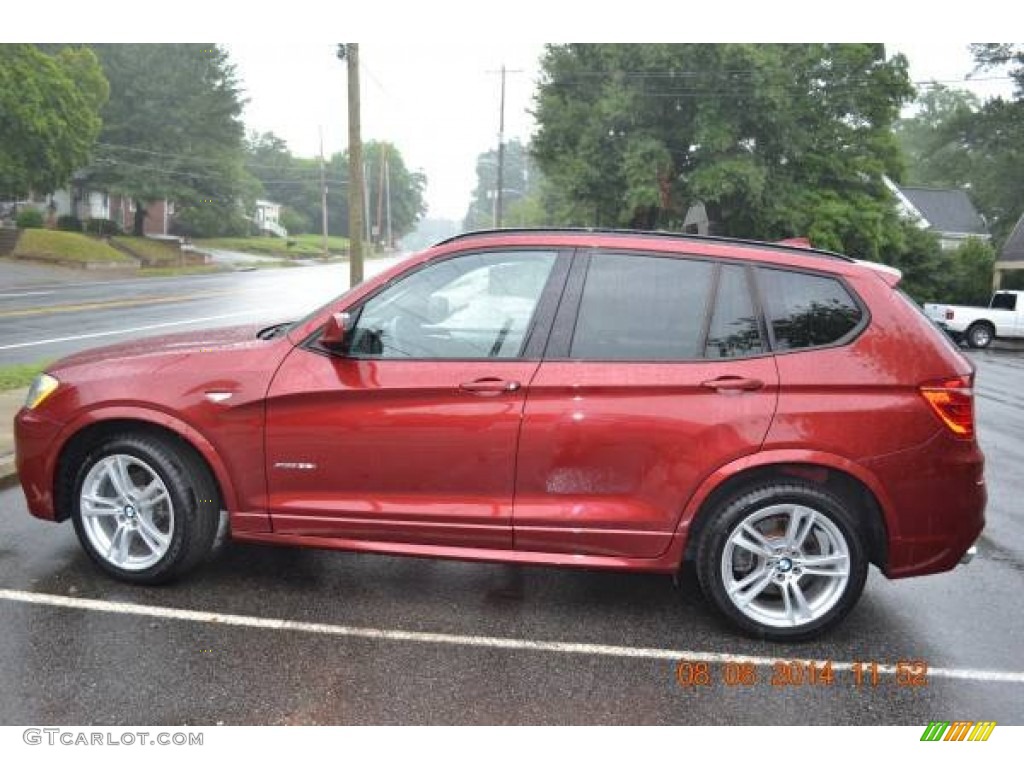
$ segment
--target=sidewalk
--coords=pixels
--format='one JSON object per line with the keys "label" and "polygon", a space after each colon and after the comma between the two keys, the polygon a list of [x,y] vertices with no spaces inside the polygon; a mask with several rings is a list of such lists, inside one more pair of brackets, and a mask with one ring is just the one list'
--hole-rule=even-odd
{"label": "sidewalk", "polygon": [[24,402],[27,389],[18,389],[0,392],[0,489],[16,484],[17,480],[14,460],[13,421],[15,415]]}

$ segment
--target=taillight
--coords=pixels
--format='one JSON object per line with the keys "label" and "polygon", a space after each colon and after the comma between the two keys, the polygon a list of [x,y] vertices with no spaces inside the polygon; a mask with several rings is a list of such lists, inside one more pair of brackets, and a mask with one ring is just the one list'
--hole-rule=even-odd
{"label": "taillight", "polygon": [[945,318],[946,320],[950,320],[954,319],[954,311],[951,309],[946,309],[945,314]]}
{"label": "taillight", "polygon": [[920,392],[946,427],[958,438],[966,440],[974,439],[974,421],[972,375],[953,378],[927,382],[920,386]]}

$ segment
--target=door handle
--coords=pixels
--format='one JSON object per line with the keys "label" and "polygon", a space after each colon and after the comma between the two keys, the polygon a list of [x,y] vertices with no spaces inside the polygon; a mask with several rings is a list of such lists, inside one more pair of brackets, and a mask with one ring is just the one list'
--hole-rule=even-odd
{"label": "door handle", "polygon": [[734,376],[725,376],[702,382],[700,386],[710,389],[714,389],[720,392],[727,391],[755,391],[764,387],[764,382],[757,379]]}
{"label": "door handle", "polygon": [[518,381],[506,380],[494,377],[487,377],[460,384],[459,388],[464,391],[479,395],[492,396],[504,393],[509,393],[518,391],[522,385]]}

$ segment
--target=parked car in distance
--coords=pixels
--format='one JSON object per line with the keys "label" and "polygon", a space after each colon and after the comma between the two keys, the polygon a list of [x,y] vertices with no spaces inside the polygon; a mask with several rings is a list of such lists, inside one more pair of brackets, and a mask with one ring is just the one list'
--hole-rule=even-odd
{"label": "parked car in distance", "polygon": [[244,327],[147,339],[77,354],[53,364],[36,381],[16,419],[17,464],[31,514],[50,521],[71,521],[86,552],[108,574],[131,583],[156,584],[182,576],[206,560],[226,533],[238,541],[469,560],[677,574],[690,561],[710,602],[737,627],[756,636],[787,641],[813,637],[840,621],[858,601],[871,563],[892,579],[945,571],[969,559],[984,523],[983,457],[975,437],[972,364],[898,288],[899,271],[804,247],[694,236],[592,230],[504,230],[460,235],[418,254],[295,322],[261,329]]}
{"label": "parked car in distance", "polygon": [[997,338],[1005,339],[1024,338],[1024,291],[1001,290],[994,293],[988,306],[984,308],[930,303],[924,305],[926,314],[956,340],[964,340],[973,348],[986,348]]}

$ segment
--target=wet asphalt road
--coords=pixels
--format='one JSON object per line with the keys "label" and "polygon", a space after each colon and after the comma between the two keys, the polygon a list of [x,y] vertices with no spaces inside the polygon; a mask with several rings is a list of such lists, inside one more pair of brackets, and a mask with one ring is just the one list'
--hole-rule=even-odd
{"label": "wet asphalt road", "polygon": [[[91,273],[86,281],[67,282],[61,271],[0,259],[0,365],[54,360],[82,349],[158,334],[251,323],[269,323],[298,318],[348,289],[348,263],[285,268],[161,278],[106,279]],[[400,261],[400,257],[368,260],[364,269],[369,277]]]}
{"label": "wet asphalt road", "polygon": [[701,652],[893,663],[901,659],[924,659],[932,668],[1024,672],[1022,594],[1024,590],[1024,472],[1024,355],[972,352],[979,367],[978,406],[981,439],[989,459],[990,521],[974,564],[937,576],[891,583],[873,571],[860,604],[844,624],[823,640],[791,647],[738,637],[713,614],[688,570],[678,587],[664,577],[408,559],[318,551],[232,545],[214,562],[181,584],[159,589],[132,588],[100,576],[79,548],[70,525],[55,526],[28,517],[19,489],[0,491],[0,589],[364,628],[676,650],[671,658],[629,658],[528,648],[478,648],[443,642],[359,638],[35,605],[0,598],[0,724],[218,724],[408,723],[925,724],[930,720],[995,720],[1001,724],[1024,724],[1024,683],[930,677],[926,687],[899,686],[892,675],[882,675],[878,686],[855,686],[850,672],[838,672],[833,685],[772,686],[769,667],[752,686],[725,686],[722,664],[711,664],[712,686],[682,688],[675,679],[676,660]]}

